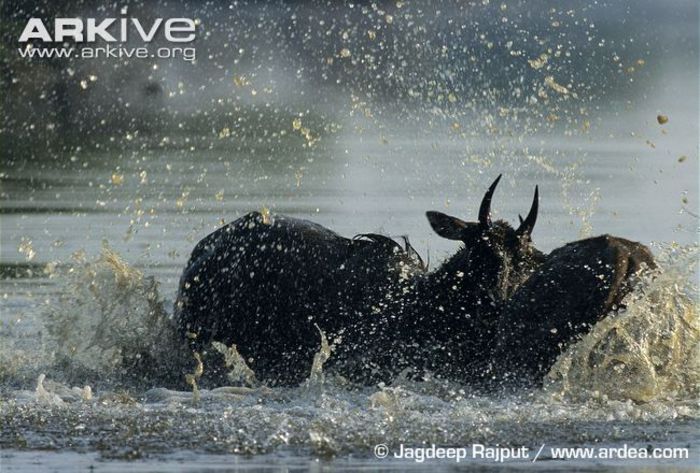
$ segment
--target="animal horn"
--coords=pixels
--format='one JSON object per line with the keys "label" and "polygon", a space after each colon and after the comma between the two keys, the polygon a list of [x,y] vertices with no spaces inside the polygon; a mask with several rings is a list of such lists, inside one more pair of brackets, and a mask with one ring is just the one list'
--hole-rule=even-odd
{"label": "animal horn", "polygon": [[488,189],[483,198],[480,206],[478,219],[481,226],[486,227],[491,227],[491,221],[490,210],[492,198],[494,191],[502,176],[502,174],[500,174],[491,185]]}
{"label": "animal horn", "polygon": [[534,228],[536,222],[538,211],[539,199],[538,190],[538,186],[536,186],[533,201],[529,212],[525,220],[520,219],[520,225],[517,230],[517,234],[521,235],[525,234],[530,235]]}

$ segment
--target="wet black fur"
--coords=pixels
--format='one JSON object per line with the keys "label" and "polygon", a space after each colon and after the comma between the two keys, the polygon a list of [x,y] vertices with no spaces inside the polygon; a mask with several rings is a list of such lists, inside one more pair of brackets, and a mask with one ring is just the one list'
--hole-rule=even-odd
{"label": "wet black fur", "polygon": [[[438,234],[464,242],[462,249],[430,273],[407,241],[404,246],[385,236],[369,234],[347,239],[313,222],[276,215],[268,222],[255,211],[215,231],[197,244],[182,276],[174,315],[183,337],[188,336],[195,350],[210,352],[210,341],[235,344],[259,379],[269,384],[298,384],[309,375],[313,356],[321,344],[317,325],[336,346],[325,368],[358,383],[388,382],[400,372],[415,377],[431,375],[480,384],[507,381],[538,383],[567,343],[588,331],[596,321],[616,308],[631,288],[632,277],[643,265],[654,266],[652,255],[644,245],[608,235],[574,242],[545,255],[533,247],[529,235],[500,220],[491,224],[470,223],[436,212],[428,212],[429,221]],[[217,370],[209,365],[209,374]]]}

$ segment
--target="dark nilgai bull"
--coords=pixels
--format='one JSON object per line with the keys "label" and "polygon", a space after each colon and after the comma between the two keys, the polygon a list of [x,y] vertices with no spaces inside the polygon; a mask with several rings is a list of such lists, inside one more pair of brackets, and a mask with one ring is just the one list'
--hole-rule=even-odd
{"label": "dark nilgai bull", "polygon": [[259,379],[269,384],[296,384],[308,377],[314,353],[319,350],[319,328],[335,346],[326,368],[360,384],[389,381],[398,374],[419,378],[427,374],[467,382],[491,383],[509,380],[538,383],[567,343],[589,330],[596,321],[617,308],[631,288],[636,274],[645,266],[655,266],[649,249],[638,243],[606,235],[574,242],[545,255],[532,246],[531,236],[538,214],[538,189],[528,214],[516,230],[504,221],[491,221],[491,201],[500,176],[489,187],[481,203],[477,222],[466,222],[439,212],[427,212],[428,221],[439,236],[464,243],[462,249],[430,273],[406,239],[401,245],[388,237],[365,233],[349,240],[313,222],[252,212],[210,234],[196,245],[181,279],[175,310],[177,325],[197,351],[206,351],[213,340],[235,346]]}

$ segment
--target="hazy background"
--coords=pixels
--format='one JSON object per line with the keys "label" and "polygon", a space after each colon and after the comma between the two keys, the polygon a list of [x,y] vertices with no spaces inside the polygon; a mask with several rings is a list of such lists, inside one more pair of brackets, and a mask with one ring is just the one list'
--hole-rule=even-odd
{"label": "hazy background", "polygon": [[[163,272],[167,284],[175,281],[194,242],[222,223],[262,207],[319,221],[348,236],[369,231],[409,235],[423,256],[429,252],[435,263],[455,246],[431,233],[423,211],[436,208],[473,220],[484,189],[501,171],[505,176],[493,205],[497,216],[513,222],[529,209],[534,184],[541,184],[542,205],[534,239],[545,251],[587,234],[612,233],[645,242],[696,242],[698,234],[698,3],[693,1],[531,2],[229,2],[121,2],[94,7],[92,2],[53,1],[35,2],[2,2],[1,97],[1,260],[8,265],[35,265],[64,260],[80,248],[94,254],[103,238],[133,262]],[[27,60],[17,54],[19,33],[31,16],[136,17],[145,22],[157,17],[190,17],[198,20],[195,63],[179,59]],[[669,116],[666,125],[657,123],[658,114]]]}

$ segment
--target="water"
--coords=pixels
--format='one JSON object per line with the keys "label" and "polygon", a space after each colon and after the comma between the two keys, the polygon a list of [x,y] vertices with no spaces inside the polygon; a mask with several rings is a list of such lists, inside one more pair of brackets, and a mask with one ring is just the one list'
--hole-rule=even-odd
{"label": "water", "polygon": [[[527,446],[533,454],[545,444],[539,461],[515,460],[501,464],[485,459],[468,459],[470,467],[567,471],[628,468],[689,470],[697,466],[700,441],[700,331],[697,300],[698,224],[698,100],[697,45],[687,40],[697,37],[697,7],[684,6],[650,27],[642,11],[628,11],[629,31],[612,47],[604,14],[592,7],[597,32],[608,41],[591,63],[616,70],[613,51],[628,65],[640,57],[629,39],[642,48],[646,64],[633,73],[570,72],[575,80],[593,75],[576,100],[559,98],[541,110],[533,105],[514,117],[509,97],[497,95],[470,107],[457,98],[455,114],[435,109],[431,97],[398,109],[388,93],[376,102],[350,94],[344,85],[318,89],[320,103],[302,96],[313,92],[311,73],[283,75],[264,107],[248,96],[238,112],[261,116],[242,132],[235,114],[215,112],[197,127],[197,110],[233,82],[227,68],[218,83],[217,61],[200,59],[199,69],[162,72],[170,83],[185,82],[169,106],[182,113],[181,126],[140,133],[119,129],[93,143],[94,130],[85,131],[85,144],[55,152],[40,136],[28,135],[39,157],[30,159],[10,149],[3,154],[0,225],[0,460],[1,471],[75,470],[93,468],[104,471],[422,470],[426,466],[444,471],[456,468],[448,459],[425,462],[375,458],[374,445],[405,446]],[[163,315],[171,311],[178,279],[193,245],[209,232],[247,212],[262,208],[319,222],[348,237],[364,231],[407,236],[433,268],[457,247],[432,233],[423,213],[434,208],[473,221],[484,190],[498,173],[505,174],[492,204],[495,216],[513,222],[529,208],[535,184],[540,185],[541,205],[533,237],[537,248],[547,251],[578,238],[607,232],[650,245],[663,270],[630,296],[626,313],[603,322],[559,359],[541,389],[489,396],[452,382],[398,380],[383,386],[356,388],[318,372],[299,388],[223,387],[169,390],[133,356],[143,352],[164,363],[182,355]],[[566,446],[664,448],[689,448],[689,459],[641,460],[555,460],[549,448]],[[94,85],[124,99],[103,69]],[[497,87],[486,73],[473,79],[474,94]],[[388,89],[415,86],[409,66],[401,81],[382,83]],[[552,74],[566,72],[568,66],[551,58]],[[430,52],[415,60],[441,73],[445,64],[426,65]],[[575,37],[573,51],[586,51],[588,41]],[[479,53],[476,61],[487,71],[489,54]],[[257,58],[243,60],[241,68],[254,71]],[[519,77],[506,84],[507,92],[522,86]],[[218,48],[204,43],[199,57]],[[669,122],[661,127],[657,114],[668,114]],[[329,71],[306,66],[318,76]],[[47,128],[38,116],[36,130]],[[409,35],[411,45],[424,40]]]}
{"label": "water", "polygon": [[[403,381],[391,386],[351,389],[329,378],[323,385],[250,389],[201,390],[198,403],[190,392],[145,385],[123,370],[130,353],[149,351],[167,359],[170,342],[160,329],[151,309],[162,300],[169,311],[178,277],[192,244],[217,225],[220,218],[234,218],[249,209],[272,206],[276,211],[315,219],[349,236],[357,231],[383,231],[398,235],[406,232],[425,255],[429,248],[433,266],[452,249],[430,234],[422,216],[424,210],[446,204],[430,190],[436,187],[450,201],[449,210],[471,218],[485,184],[500,165],[480,173],[446,159],[429,164],[434,169],[428,180],[402,169],[400,153],[383,153],[381,166],[392,178],[375,188],[361,152],[336,163],[339,168],[348,164],[346,182],[338,188],[334,169],[310,167],[299,188],[284,167],[281,171],[264,169],[265,164],[250,163],[225,176],[217,153],[203,154],[193,166],[209,170],[205,185],[198,183],[199,172],[180,172],[190,164],[176,152],[160,152],[132,169],[122,165],[124,184],[110,185],[114,162],[98,156],[93,171],[70,184],[42,189],[42,180],[62,182],[72,175],[33,175],[32,180],[9,181],[6,191],[13,199],[4,208],[32,204],[31,211],[12,211],[3,215],[3,269],[7,275],[2,281],[2,350],[3,403],[1,405],[3,462],[9,470],[23,470],[46,461],[59,466],[96,464],[98,468],[171,469],[189,472],[192,462],[203,465],[198,470],[230,469],[229,456],[234,453],[243,471],[289,463],[299,468],[419,468],[415,462],[373,459],[373,445],[526,445],[697,446],[700,408],[697,400],[698,313],[692,294],[692,267],[698,254],[689,246],[694,223],[686,214],[667,216],[681,227],[672,229],[663,241],[675,239],[686,245],[654,247],[667,272],[658,281],[647,283],[644,295],[620,321],[632,340],[647,341],[646,346],[628,340],[641,360],[658,355],[657,366],[628,362],[622,372],[608,365],[595,374],[563,358],[558,379],[553,379],[546,390],[487,397],[475,393],[468,386]],[[585,231],[587,223],[599,232],[608,231],[649,242],[655,230],[624,210],[601,225],[595,217],[625,209],[649,194],[639,191],[639,181],[649,179],[641,166],[631,173],[621,145],[586,152],[583,162],[592,173],[613,155],[620,166],[607,165],[610,181],[624,180],[623,190],[615,190],[616,199],[600,198],[583,222],[567,210],[560,175],[535,168],[530,173],[507,174],[494,209],[507,219],[521,211],[536,181],[544,191],[541,219],[534,235],[544,248],[551,248]],[[589,340],[568,355],[580,362],[593,355]],[[542,467],[571,469],[588,464],[581,460],[537,464]],[[653,465],[689,466],[688,460],[654,462]],[[601,195],[610,195],[605,179],[598,178]],[[556,163],[554,155],[567,145],[540,155]],[[684,186],[676,181],[668,193],[675,195]],[[601,327],[595,335],[600,341],[611,328]],[[528,468],[529,462],[509,462],[512,467]],[[409,140],[401,148],[424,149]],[[182,189],[192,189],[181,207]],[[441,145],[457,156],[458,146]],[[34,450],[62,452],[37,456]],[[38,374],[48,374],[38,390]],[[671,362],[664,350],[673,344]],[[475,461],[485,467],[493,464],[487,460]],[[224,189],[221,201],[213,195]],[[600,465],[620,466],[612,460]]]}

